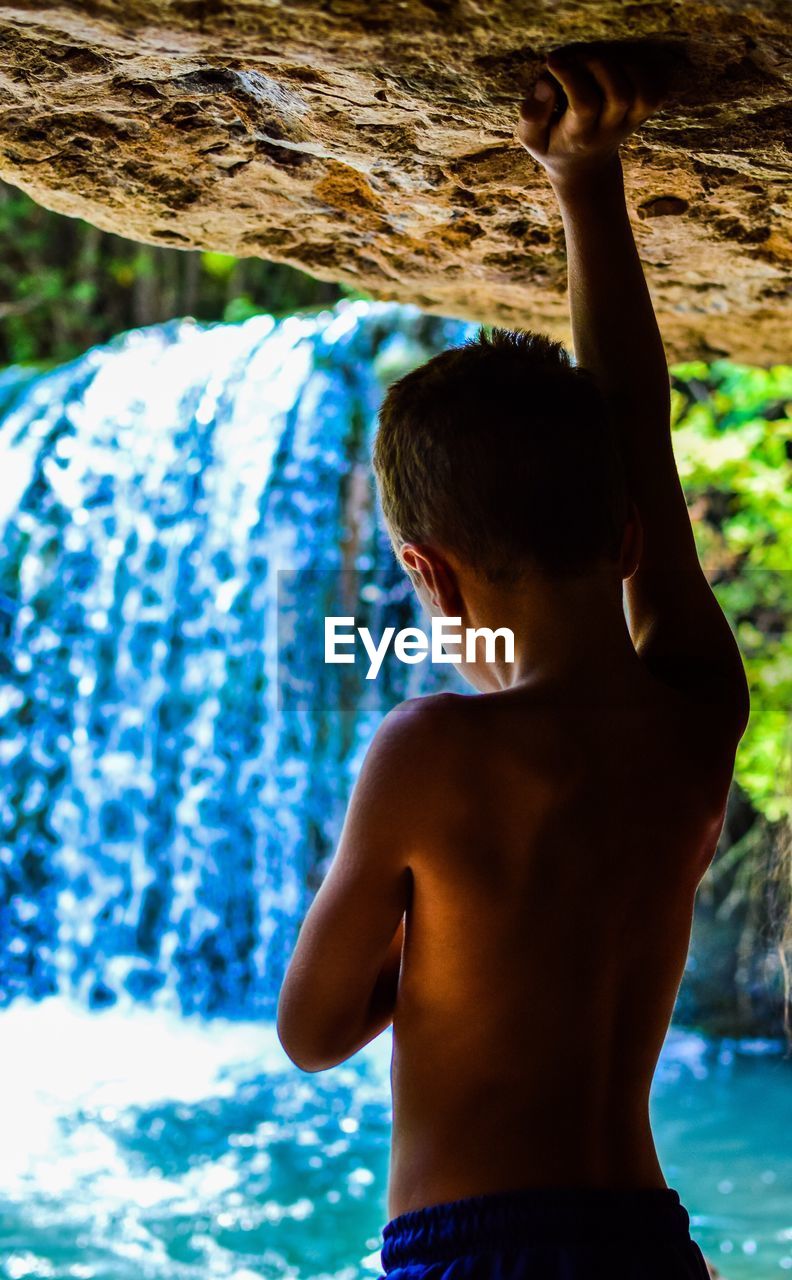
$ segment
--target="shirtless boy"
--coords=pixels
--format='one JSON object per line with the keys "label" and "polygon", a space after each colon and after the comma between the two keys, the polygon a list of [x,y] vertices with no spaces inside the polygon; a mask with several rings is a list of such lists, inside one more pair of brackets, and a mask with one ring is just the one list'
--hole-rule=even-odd
{"label": "shirtless boy", "polygon": [[476,661],[460,668],[480,696],[445,694],[406,701],[387,716],[374,738],[352,796],[337,854],[301,929],[279,999],[278,1031],[289,1058],[311,1073],[340,1064],[393,1023],[393,1130],[382,1263],[389,1280],[675,1280],[708,1275],[677,1192],[667,1185],[655,1151],[648,1111],[650,1086],[684,968],[697,887],[716,849],[737,747],[748,717],[748,689],[738,649],[699,564],[671,447],[668,368],[627,215],[618,145],[659,105],[643,71],[609,49],[553,53],[519,116],[518,141],[545,170],[564,217],[575,364],[548,338],[500,332],[437,356],[390,387],[381,412],[374,459],[383,511],[395,550],[428,614],[461,617],[463,627],[510,627],[515,633],[515,663]]}

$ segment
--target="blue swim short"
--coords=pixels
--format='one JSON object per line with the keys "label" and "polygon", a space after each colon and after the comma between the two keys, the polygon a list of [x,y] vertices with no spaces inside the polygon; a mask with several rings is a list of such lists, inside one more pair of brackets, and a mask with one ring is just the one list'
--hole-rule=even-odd
{"label": "blue swim short", "polygon": [[383,1226],[381,1260],[387,1280],[708,1280],[709,1273],[700,1249],[689,1234],[690,1217],[673,1188],[623,1190],[587,1189],[532,1189],[483,1194],[406,1211]]}

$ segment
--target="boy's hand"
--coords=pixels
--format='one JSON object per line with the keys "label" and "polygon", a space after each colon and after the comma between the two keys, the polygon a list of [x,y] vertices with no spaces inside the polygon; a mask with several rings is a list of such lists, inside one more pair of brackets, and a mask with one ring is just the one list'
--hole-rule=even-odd
{"label": "boy's hand", "polygon": [[614,51],[560,50],[549,55],[544,72],[522,104],[516,134],[522,145],[545,169],[554,187],[561,188],[613,167],[620,144],[631,132],[654,112],[663,98],[655,78],[637,64]]}

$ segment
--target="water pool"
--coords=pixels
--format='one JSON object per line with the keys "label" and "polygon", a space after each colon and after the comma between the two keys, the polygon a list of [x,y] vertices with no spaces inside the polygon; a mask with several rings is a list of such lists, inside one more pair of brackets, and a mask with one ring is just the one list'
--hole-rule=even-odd
{"label": "water pool", "polygon": [[[92,1013],[54,997],[39,1003],[20,1001],[2,1014],[4,1080],[0,1109],[0,1276],[5,1280],[39,1277],[82,1280],[359,1280],[378,1276],[390,1115],[388,1084],[390,1042],[387,1034],[348,1064],[327,1073],[304,1076],[287,1061],[271,1025],[195,1021],[137,1008]],[[792,1273],[792,1063],[762,1043],[707,1042],[697,1036],[671,1032],[657,1076],[653,1104],[658,1146],[667,1176],[691,1212],[694,1236],[728,1280],[760,1280]]]}

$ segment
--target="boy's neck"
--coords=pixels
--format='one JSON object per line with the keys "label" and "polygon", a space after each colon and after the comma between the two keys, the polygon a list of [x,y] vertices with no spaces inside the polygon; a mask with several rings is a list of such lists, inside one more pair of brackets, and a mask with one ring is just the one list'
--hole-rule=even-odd
{"label": "boy's neck", "polygon": [[532,576],[513,585],[495,585],[472,575],[457,578],[465,606],[464,627],[509,627],[514,634],[514,663],[487,664],[487,682],[494,690],[529,685],[558,685],[570,690],[596,683],[601,689],[624,678],[625,672],[638,663],[623,609],[621,580],[610,568],[573,579],[550,579]]}

